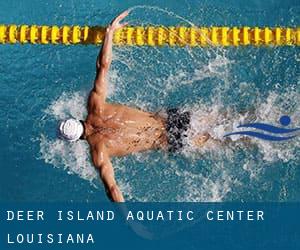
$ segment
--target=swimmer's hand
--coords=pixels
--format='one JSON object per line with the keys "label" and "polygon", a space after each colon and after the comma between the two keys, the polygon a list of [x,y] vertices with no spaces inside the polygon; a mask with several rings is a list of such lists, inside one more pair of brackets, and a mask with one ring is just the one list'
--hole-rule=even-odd
{"label": "swimmer's hand", "polygon": [[128,17],[129,11],[127,10],[125,11],[115,18],[107,28],[107,32],[115,32],[115,31],[124,27],[129,24],[127,23],[129,22],[121,23],[120,23],[127,15]]}
{"label": "swimmer's hand", "polygon": [[96,75],[94,83],[94,87],[92,91],[96,93],[99,98],[97,99],[100,106],[102,106],[106,99],[107,93],[107,78],[112,59],[112,48],[113,42],[114,32],[118,29],[125,27],[128,23],[120,23],[129,13],[129,11],[125,11],[115,18],[107,28],[105,36],[102,47],[96,61]]}

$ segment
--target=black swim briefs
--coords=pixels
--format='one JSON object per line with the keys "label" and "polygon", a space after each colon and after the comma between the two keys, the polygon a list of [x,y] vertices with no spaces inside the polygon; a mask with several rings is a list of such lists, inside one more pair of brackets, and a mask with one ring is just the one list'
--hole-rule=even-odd
{"label": "black swim briefs", "polygon": [[169,152],[174,152],[178,151],[183,148],[183,138],[187,136],[185,132],[190,128],[190,123],[191,117],[190,112],[180,112],[178,108],[175,108],[167,110],[167,116],[168,114],[166,129],[167,127],[168,136]]}

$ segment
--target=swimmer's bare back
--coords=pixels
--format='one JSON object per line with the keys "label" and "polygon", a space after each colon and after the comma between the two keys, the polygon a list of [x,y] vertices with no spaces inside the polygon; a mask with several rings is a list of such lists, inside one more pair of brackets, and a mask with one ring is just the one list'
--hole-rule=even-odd
{"label": "swimmer's bare back", "polygon": [[93,162],[95,167],[99,170],[100,176],[105,186],[108,195],[111,200],[117,202],[124,202],[123,196],[117,185],[114,175],[114,171],[111,163],[110,158],[114,156],[122,156],[136,152],[165,147],[167,146],[167,139],[164,119],[153,114],[126,106],[117,104],[111,104],[106,102],[107,90],[107,77],[112,59],[112,51],[113,35],[116,30],[125,27],[127,23],[120,23],[128,14],[127,10],[113,20],[107,28],[103,45],[96,62],[96,76],[93,89],[90,93],[88,101],[88,115],[84,123],[85,130],[83,137],[89,142]]}
{"label": "swimmer's bare back", "polygon": [[[89,114],[85,122],[85,126],[88,132],[86,138],[91,146],[94,147],[100,143],[105,145],[107,151],[110,156],[122,156],[151,149],[157,149],[166,146],[167,141],[166,139],[164,122],[162,118],[154,116],[153,114],[122,105],[105,103],[101,103],[99,104],[93,105],[93,108],[89,110]],[[90,96],[89,100],[89,104],[92,102],[98,102],[97,97],[98,96]]]}

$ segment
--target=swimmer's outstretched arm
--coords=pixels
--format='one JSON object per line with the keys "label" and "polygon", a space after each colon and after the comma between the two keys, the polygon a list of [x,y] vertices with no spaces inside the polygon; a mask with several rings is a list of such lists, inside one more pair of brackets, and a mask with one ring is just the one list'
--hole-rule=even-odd
{"label": "swimmer's outstretched arm", "polygon": [[118,202],[124,202],[124,199],[122,194],[116,182],[114,175],[114,170],[105,146],[103,143],[101,145],[97,145],[93,150],[92,155],[92,159],[95,166],[99,171],[100,177],[105,187],[106,191],[107,194],[111,201]]}
{"label": "swimmer's outstretched arm", "polygon": [[94,91],[103,98],[103,101],[105,101],[107,93],[107,75],[111,64],[112,58],[112,48],[113,38],[114,32],[118,29],[122,28],[128,24],[126,23],[119,23],[130,13],[127,11],[125,11],[115,18],[107,28],[106,30],[104,42],[96,61],[96,76],[94,84]]}

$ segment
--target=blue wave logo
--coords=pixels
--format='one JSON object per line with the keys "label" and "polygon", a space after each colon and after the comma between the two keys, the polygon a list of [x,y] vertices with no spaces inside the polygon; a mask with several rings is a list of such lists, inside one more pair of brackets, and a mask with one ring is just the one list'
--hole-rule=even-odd
{"label": "blue wave logo", "polygon": [[[296,137],[297,133],[296,132],[300,131],[300,128],[283,128],[289,126],[291,123],[291,118],[288,116],[282,116],[279,121],[280,123],[283,127],[277,127],[269,124],[263,123],[250,123],[241,125],[236,128],[251,128],[257,130],[261,130],[261,132],[258,131],[244,131],[232,132],[224,135],[224,137],[228,137],[234,135],[244,135],[257,138],[260,139],[270,141],[284,141],[292,139]],[[266,133],[261,133],[264,132],[268,132]]]}

